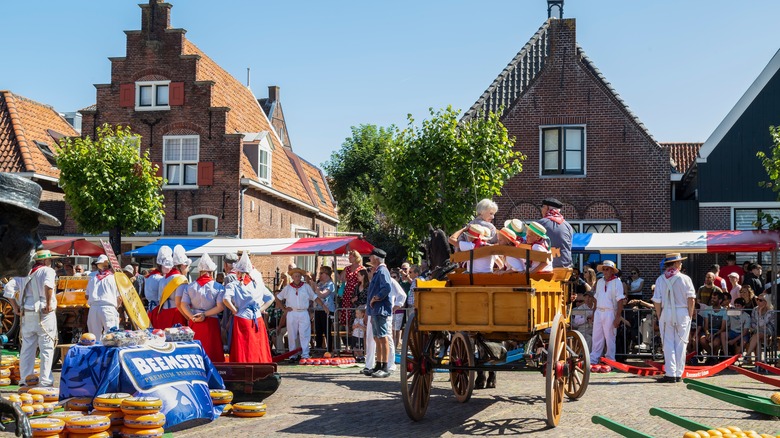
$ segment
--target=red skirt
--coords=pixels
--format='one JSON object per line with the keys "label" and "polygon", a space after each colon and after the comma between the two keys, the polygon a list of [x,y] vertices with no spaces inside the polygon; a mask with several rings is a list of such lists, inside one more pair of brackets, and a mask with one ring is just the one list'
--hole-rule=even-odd
{"label": "red skirt", "polygon": [[[171,308],[169,309],[164,309],[160,310],[155,319],[155,328],[164,329],[173,327],[175,324],[179,324],[182,326],[187,326],[187,321],[177,308]],[[156,308],[153,312],[158,310]]]}
{"label": "red skirt", "polygon": [[269,341],[265,325],[262,318],[256,318],[256,326],[252,320],[234,316],[230,354],[230,363],[271,363],[272,359]]}
{"label": "red skirt", "polygon": [[202,322],[189,321],[189,327],[195,332],[194,339],[200,341],[205,352],[212,362],[225,362],[221,333],[221,330],[218,318],[208,317]]}

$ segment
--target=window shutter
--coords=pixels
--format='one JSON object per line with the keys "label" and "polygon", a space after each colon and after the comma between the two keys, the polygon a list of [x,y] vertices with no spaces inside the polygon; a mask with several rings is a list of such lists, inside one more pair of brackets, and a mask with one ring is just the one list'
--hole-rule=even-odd
{"label": "window shutter", "polygon": [[161,177],[163,177],[163,163],[161,162],[152,162],[152,165],[157,167],[156,170],[156,176]]}
{"label": "window shutter", "polygon": [[120,107],[135,107],[135,83],[130,83],[128,84],[120,84],[120,101],[119,103]]}
{"label": "window shutter", "polygon": [[184,82],[171,82],[169,88],[169,106],[184,106]]}
{"label": "window shutter", "polygon": [[213,176],[214,162],[198,162],[198,186],[209,186],[213,185]]}

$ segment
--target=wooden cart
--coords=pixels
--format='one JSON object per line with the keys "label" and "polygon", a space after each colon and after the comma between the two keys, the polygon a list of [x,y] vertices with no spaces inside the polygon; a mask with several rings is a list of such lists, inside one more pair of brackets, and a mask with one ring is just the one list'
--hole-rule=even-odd
{"label": "wooden cart", "polygon": [[[402,397],[407,414],[416,421],[424,417],[429,401],[434,370],[439,369],[448,370],[453,391],[459,403],[468,401],[474,388],[476,371],[516,371],[530,367],[539,369],[546,378],[547,423],[551,426],[558,426],[564,395],[572,399],[579,399],[586,392],[590,374],[589,351],[584,338],[579,332],[567,329],[568,316],[566,298],[571,269],[556,269],[553,273],[535,274],[517,273],[489,274],[450,273],[445,281],[418,281],[414,299],[415,306],[404,332],[400,371]],[[549,254],[532,250],[528,247],[489,246],[454,254],[450,261],[463,262],[490,255],[504,255],[531,260],[546,260]],[[522,347],[509,351],[504,359],[484,353],[475,358],[475,351],[488,351],[487,342],[502,342],[518,343]]]}

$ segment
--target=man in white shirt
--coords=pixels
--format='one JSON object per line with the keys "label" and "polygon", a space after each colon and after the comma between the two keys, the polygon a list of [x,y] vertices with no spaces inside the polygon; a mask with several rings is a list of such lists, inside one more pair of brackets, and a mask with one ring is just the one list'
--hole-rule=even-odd
{"label": "man in white shirt", "polygon": [[54,346],[57,339],[57,322],[55,312],[57,305],[54,293],[56,272],[51,267],[51,253],[47,250],[40,250],[35,253],[34,259],[35,263],[24,287],[20,289],[18,305],[21,309],[21,331],[22,345],[20,353],[20,374],[23,379],[34,373],[36,350],[40,349],[40,386],[53,386],[52,363]]}
{"label": "man in white shirt", "polygon": [[99,270],[95,276],[91,277],[87,285],[86,292],[88,305],[90,306],[87,320],[88,330],[99,339],[110,329],[114,327],[118,327],[120,322],[118,310],[121,301],[116,281],[113,272],[110,268],[110,263],[107,255],[101,254],[96,261]]}
{"label": "man in white shirt", "polygon": [[598,268],[604,275],[597,283],[595,289],[596,308],[593,320],[592,350],[590,358],[591,364],[598,364],[606,345],[606,352],[604,356],[615,361],[617,328],[621,320],[625,296],[622,284],[616,274],[618,270],[614,262],[606,259]]}

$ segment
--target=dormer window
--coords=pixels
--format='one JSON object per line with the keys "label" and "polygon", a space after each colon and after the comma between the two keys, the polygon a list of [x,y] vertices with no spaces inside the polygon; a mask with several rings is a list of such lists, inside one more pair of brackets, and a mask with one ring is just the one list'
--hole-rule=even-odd
{"label": "dormer window", "polygon": [[137,111],[170,110],[169,95],[170,81],[140,81],[136,83],[136,97],[135,108]]}
{"label": "dormer window", "polygon": [[56,157],[51,149],[47,143],[35,140],[34,142],[47,159],[52,166],[56,166]]}
{"label": "dormer window", "polygon": [[253,169],[261,182],[270,185],[272,176],[272,156],[273,148],[270,140],[270,136],[268,132],[262,132],[258,134],[245,134],[245,142],[243,146],[244,152],[252,165]]}

